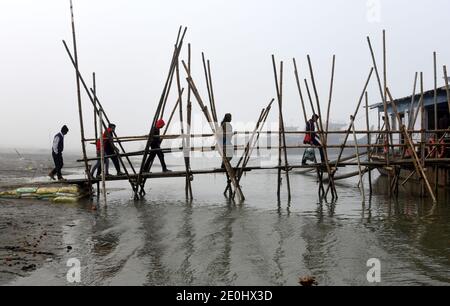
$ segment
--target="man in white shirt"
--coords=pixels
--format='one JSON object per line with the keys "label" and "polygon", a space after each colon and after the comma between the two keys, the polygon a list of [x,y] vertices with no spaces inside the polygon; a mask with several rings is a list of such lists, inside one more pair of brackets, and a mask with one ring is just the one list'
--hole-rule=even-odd
{"label": "man in white shirt", "polygon": [[64,149],[64,137],[68,132],[69,130],[65,124],[61,129],[61,132],[55,135],[53,142],[52,149],[52,156],[54,161],[55,167],[49,174],[49,177],[53,180],[55,180],[55,174],[56,174],[59,181],[64,180],[61,173],[61,169],[63,168],[63,158],[62,153]]}

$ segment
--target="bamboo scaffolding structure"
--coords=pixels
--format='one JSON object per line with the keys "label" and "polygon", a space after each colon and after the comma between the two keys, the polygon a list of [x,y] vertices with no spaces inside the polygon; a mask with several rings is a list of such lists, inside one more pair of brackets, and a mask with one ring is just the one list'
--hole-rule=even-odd
{"label": "bamboo scaffolding structure", "polygon": [[213,133],[216,134],[217,143],[219,148],[219,154],[221,155],[226,171],[228,175],[231,180],[240,200],[244,202],[245,198],[238,183],[233,169],[230,164],[230,163],[224,154],[222,145],[221,140],[216,132],[219,128],[217,121],[213,121],[213,120],[206,106],[205,106],[201,97],[190,74],[190,72],[185,62],[183,60],[182,62],[185,70],[187,74],[187,80],[191,88],[192,92],[204,114],[208,122]]}
{"label": "bamboo scaffolding structure", "polygon": [[[80,72],[76,67],[76,63],[65,41],[63,40],[63,44],[68,55],[76,71],[80,81],[94,108],[97,113],[99,112],[99,106],[102,110],[102,113],[105,117],[105,119],[103,122],[101,122],[106,130],[107,127],[105,120],[109,124],[110,123],[109,119],[100,102],[96,96],[93,97],[91,92],[93,92],[92,88],[90,92]],[[124,168],[126,174],[128,175],[128,172],[116,149],[115,150],[116,156],[118,157],[120,162]],[[130,179],[129,181],[134,191],[135,189],[134,181]],[[116,140],[124,153],[125,151],[120,141]],[[134,173],[134,169],[130,160],[128,158],[128,161]],[[117,135],[115,131],[113,136],[117,139]],[[84,143],[87,142],[85,138]]]}
{"label": "bamboo scaffolding structure", "polygon": [[[326,137],[323,131],[324,131],[321,112],[319,99],[316,85],[312,65],[311,60],[309,55],[307,55],[308,64],[309,68],[310,75],[313,88],[319,117],[319,130],[321,141],[322,148],[325,161],[321,161],[325,163],[325,164],[329,179],[329,188],[331,188],[332,194],[332,200],[337,199],[337,193],[333,179],[332,174],[332,170],[329,163],[327,148]],[[326,199],[326,193],[325,196]]]}
{"label": "bamboo scaffolding structure", "polygon": [[[336,165],[338,164],[345,148],[347,143],[348,138],[352,128],[353,122],[357,115],[361,104],[367,90],[368,85],[372,76],[374,69],[375,68],[371,68],[368,76],[366,81],[359,99],[357,105],[353,114],[350,118],[351,118],[350,123],[345,133],[344,140],[341,146],[340,147],[340,151],[339,151],[337,160],[335,166],[334,164],[335,169],[331,175],[334,175],[337,169],[338,169]],[[330,187],[328,187],[326,191],[325,196],[327,195]],[[365,132],[370,133],[368,130]]]}
{"label": "bamboo scaffolding structure", "polygon": [[187,30],[186,26],[180,38],[180,35],[181,27],[180,27],[171,62],[168,75],[162,92],[161,97],[152,122],[149,133],[149,137],[145,148],[138,176],[137,177],[137,184],[140,188],[140,192],[135,191],[135,199],[137,199],[141,196],[145,195],[144,186],[142,183],[142,174],[144,170],[145,163],[148,156],[147,152],[149,149],[151,142],[153,138],[154,131],[154,127],[160,115],[162,106],[166,99],[166,94],[170,89],[171,81],[175,68],[176,63],[178,59],[183,43],[183,41]]}
{"label": "bamboo scaffolding structure", "polygon": [[[417,172],[421,175],[428,189],[429,193],[432,198],[434,203],[436,203],[436,198],[434,194],[432,189],[425,172],[421,164],[413,145],[413,143],[408,134],[404,131],[404,136],[406,140],[408,146],[411,151],[413,163],[415,167]],[[395,115],[396,116],[398,121],[401,122],[400,116],[399,116],[395,101],[394,100],[391,95],[389,90],[387,89],[387,93],[390,100],[391,105]],[[404,125],[401,125],[401,128],[404,129]]]}

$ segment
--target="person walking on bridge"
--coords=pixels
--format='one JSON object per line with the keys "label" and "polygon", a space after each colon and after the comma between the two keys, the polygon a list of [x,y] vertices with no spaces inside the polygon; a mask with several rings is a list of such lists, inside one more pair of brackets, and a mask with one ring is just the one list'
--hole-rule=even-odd
{"label": "person walking on bridge", "polygon": [[55,180],[55,175],[57,175],[58,180],[65,180],[62,176],[61,169],[62,171],[63,165],[63,158],[62,154],[64,149],[64,136],[68,133],[69,129],[66,125],[64,125],[59,133],[54,136],[54,138],[52,148],[52,155],[55,166],[55,168],[47,175],[53,180]]}

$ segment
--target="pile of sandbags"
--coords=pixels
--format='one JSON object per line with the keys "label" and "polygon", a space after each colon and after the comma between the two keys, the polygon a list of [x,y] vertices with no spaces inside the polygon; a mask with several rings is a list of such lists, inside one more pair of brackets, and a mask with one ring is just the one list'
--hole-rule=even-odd
{"label": "pile of sandbags", "polygon": [[61,187],[23,187],[11,190],[0,192],[0,198],[9,199],[33,199],[46,200],[51,201],[57,203],[71,203],[76,202],[85,195],[80,189],[78,185],[68,185]]}

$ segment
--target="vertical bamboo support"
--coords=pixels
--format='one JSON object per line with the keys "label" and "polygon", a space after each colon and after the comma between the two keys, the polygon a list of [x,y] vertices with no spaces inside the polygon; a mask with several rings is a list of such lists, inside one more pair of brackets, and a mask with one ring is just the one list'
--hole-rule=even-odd
{"label": "vertical bamboo support", "polygon": [[82,151],[85,167],[86,174],[88,179],[89,191],[92,195],[92,186],[91,177],[88,164],[86,151],[84,127],[82,110],[81,95],[80,83],[78,58],[75,27],[73,8],[72,0],[70,0],[71,21],[72,29],[72,34],[74,53],[74,58],[76,73],[76,82],[77,94],[78,108],[80,128],[81,137]]}
{"label": "vertical bamboo support", "polygon": [[332,64],[332,68],[330,86],[329,95],[327,111],[326,126],[326,130],[325,128],[326,134],[326,140],[328,140],[329,123],[330,111],[331,104],[332,98],[333,88],[334,82],[335,64],[335,55],[333,55]]}
{"label": "vertical bamboo support", "polygon": [[[186,159],[188,166],[189,170],[191,169],[190,166],[191,142],[191,127],[192,111],[191,92],[191,88],[189,84],[188,86],[187,103],[187,137],[186,141],[187,153]],[[188,64],[189,76],[191,72],[191,46],[189,42],[188,47]],[[187,195],[189,193],[190,198],[193,199],[192,190],[192,185],[190,181],[189,183],[185,182],[190,185],[185,187],[185,191]],[[189,171],[187,179],[191,180],[193,178],[191,173]]]}
{"label": "vertical bamboo support", "polygon": [[[368,161],[370,164],[371,160],[372,153],[371,146],[371,133],[369,133],[370,129],[369,116],[369,104],[368,93],[366,90],[365,94],[365,98],[366,118],[366,130],[368,131],[367,136],[367,144],[368,146],[367,151]],[[372,195],[372,183],[371,172],[372,168],[368,167],[368,171],[369,189],[370,195]]]}
{"label": "vertical bamboo support", "polygon": [[[373,65],[375,72],[378,84],[380,95],[383,102],[384,114],[384,124],[386,131],[390,132],[390,125],[389,118],[387,110],[386,93],[386,83],[383,90],[382,85],[376,62],[375,55],[371,43],[369,36],[367,39],[372,59]],[[389,145],[389,136],[385,135],[384,137],[387,144],[388,148],[387,152],[385,154],[386,166],[388,167],[390,166]],[[385,44],[383,44],[383,63],[386,64],[385,53]],[[389,187],[391,184],[391,174],[389,170],[388,175],[388,179]],[[385,75],[387,71],[384,71],[384,79],[386,79]],[[385,40],[385,36],[383,33],[383,41]],[[390,188],[389,191],[390,194]],[[392,140],[391,143],[392,145]]]}
{"label": "vertical bamboo support", "polygon": [[214,120],[217,121],[218,121],[216,109],[215,99],[214,95],[214,91],[213,86],[211,74],[210,62],[211,61],[207,60],[208,78],[209,85],[211,97],[211,101],[212,109],[214,109]]}
{"label": "vertical bamboo support", "polygon": [[414,128],[413,118],[415,117],[414,112],[414,107],[416,91],[416,88],[418,76],[418,72],[415,72],[415,76],[414,80],[413,91],[411,98],[411,101],[409,111],[408,126],[408,130]]}
{"label": "vertical bamboo support", "polygon": [[290,185],[289,170],[287,152],[286,144],[285,129],[283,113],[282,109],[283,103],[283,61],[281,61],[280,66],[280,86],[279,91],[280,89],[279,102],[279,115],[282,132],[283,147],[285,166],[286,178],[288,194],[288,200],[290,203],[291,199],[291,192]]}
{"label": "vertical bamboo support", "polygon": [[357,139],[354,124],[354,118],[351,118],[353,134],[355,146],[357,157],[358,168],[359,174],[359,182],[361,194],[363,198],[363,202],[365,202],[365,193],[363,181],[363,175],[361,167],[360,157]]}
{"label": "vertical bamboo support", "polygon": [[[421,72],[420,75],[420,80],[421,96],[420,100],[421,100],[420,106],[421,118],[421,163],[422,167],[425,167],[425,145],[426,141],[425,132],[425,117],[424,96],[424,91],[423,76],[423,72]],[[421,179],[421,191],[422,197],[425,193],[425,190],[424,181],[425,180]]]}
{"label": "vertical bamboo support", "polygon": [[[94,120],[95,138],[97,141],[98,137],[98,133],[97,118],[97,113],[96,111],[97,107],[97,103],[98,102],[94,101],[94,110],[93,108],[94,114]],[[94,96],[96,96],[96,75],[94,71],[92,78],[93,78],[93,86]],[[97,192],[97,199],[100,195],[100,184],[97,180],[96,186]],[[99,120],[101,125],[102,120]],[[102,133],[101,134],[102,136]]]}
{"label": "vertical bamboo support", "polygon": [[189,168],[188,162],[186,156],[187,155],[186,148],[186,136],[184,133],[184,127],[183,110],[182,95],[183,93],[181,87],[179,68],[179,61],[177,61],[176,70],[176,79],[179,98],[178,97],[179,105],[180,130],[180,131],[182,139],[182,144],[183,158],[185,162],[186,180],[186,186],[185,188],[186,198],[192,199],[192,191],[190,183]]}
{"label": "vertical bamboo support", "polygon": [[105,168],[105,155],[104,151],[103,130],[103,126],[102,121],[103,123],[102,115],[103,111],[102,109],[98,112],[99,120],[99,128],[101,137],[100,138],[100,159],[101,157],[100,163],[101,169],[102,193],[105,206],[107,205],[106,186],[105,179],[106,181]]}
{"label": "vertical bamboo support", "polygon": [[445,82],[446,93],[447,97],[448,107],[449,115],[450,113],[450,94],[449,79],[447,73],[447,68],[445,64],[443,67],[443,71]]}
{"label": "vertical bamboo support", "polygon": [[279,138],[278,155],[278,173],[277,196],[280,200],[281,175],[281,152],[283,149],[285,164],[286,180],[288,192],[288,201],[291,201],[290,185],[288,164],[285,134],[284,127],[284,122],[282,108],[282,100],[283,78],[283,61],[280,62],[280,78],[278,82],[278,75],[277,77],[275,58],[272,54],[272,62],[274,71],[274,75],[276,87],[277,96],[279,111],[279,129],[278,134]]}
{"label": "vertical bamboo support", "polygon": [[[434,126],[435,130],[438,130],[439,126],[438,125],[438,120],[437,99],[437,65],[436,52],[433,52],[433,63],[434,83],[434,95],[433,99],[434,103]],[[434,169],[435,175],[434,179],[435,189],[435,193],[437,196],[438,192],[438,186],[439,170],[438,166],[435,166]],[[435,141],[438,142],[438,138],[436,133],[434,136],[435,137]]]}

